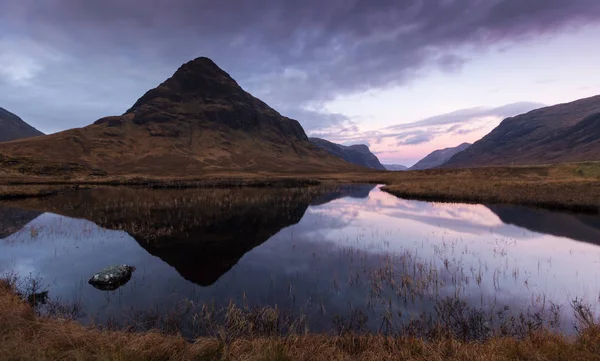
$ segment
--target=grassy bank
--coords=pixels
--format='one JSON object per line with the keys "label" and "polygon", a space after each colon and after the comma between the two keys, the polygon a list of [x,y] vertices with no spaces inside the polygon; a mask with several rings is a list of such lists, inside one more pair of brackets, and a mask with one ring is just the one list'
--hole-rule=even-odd
{"label": "grassy bank", "polygon": [[498,167],[463,169],[441,169],[413,172],[398,172],[386,182],[387,186],[383,190],[402,198],[432,201],[496,204],[498,203],[527,205],[553,209],[593,212],[598,212],[600,204],[600,163],[592,163],[565,164],[542,166],[516,167]]}
{"label": "grassy bank", "polygon": [[219,172],[208,173],[199,178],[179,177],[147,177],[132,175],[64,178],[18,175],[13,174],[0,176],[0,199],[44,196],[78,186],[128,186],[161,189],[255,187],[283,188],[290,187],[302,187],[335,183],[373,183],[386,184],[384,190],[399,197],[411,199],[446,202],[460,202],[490,204],[519,204],[548,208],[598,213],[600,204],[600,162],[531,166],[474,168],[470,169],[438,169],[422,171],[398,172],[383,172],[373,171],[342,173],[253,173]]}
{"label": "grassy bank", "polygon": [[600,360],[600,328],[594,324],[589,325],[576,336],[568,337],[544,331],[537,331],[521,339],[506,337],[495,337],[483,342],[463,342],[446,335],[426,341],[410,337],[388,337],[381,335],[361,335],[347,334],[339,336],[304,334],[293,334],[283,337],[241,337],[224,341],[218,337],[197,339],[193,342],[187,342],[180,336],[161,333],[157,331],[143,332],[112,331],[83,326],[71,320],[38,316],[29,305],[19,297],[11,286],[2,282],[0,288],[0,358],[8,360],[232,360],[328,360],[555,360]]}

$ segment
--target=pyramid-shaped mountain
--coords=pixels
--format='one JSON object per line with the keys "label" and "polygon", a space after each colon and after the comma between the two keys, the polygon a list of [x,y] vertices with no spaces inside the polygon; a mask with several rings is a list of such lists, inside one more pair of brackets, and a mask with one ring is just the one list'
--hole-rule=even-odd
{"label": "pyramid-shaped mountain", "polygon": [[8,143],[0,145],[0,155],[7,157],[29,157],[42,162],[59,163],[76,163],[89,167],[98,168],[111,174],[140,174],[174,176],[195,175],[224,171],[263,171],[282,172],[352,170],[356,167],[313,146],[299,123],[295,120],[283,116],[263,102],[242,89],[232,77],[207,58],[198,58],[181,66],[172,77],[145,94],[123,115],[103,118],[84,128],[74,129],[42,137]]}

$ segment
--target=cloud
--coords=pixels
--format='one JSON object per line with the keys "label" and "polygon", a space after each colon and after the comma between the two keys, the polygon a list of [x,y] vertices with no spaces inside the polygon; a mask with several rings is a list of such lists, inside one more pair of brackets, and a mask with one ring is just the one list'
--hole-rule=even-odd
{"label": "cloud", "polygon": [[[14,63],[27,57],[27,49],[22,47],[13,52],[9,76],[13,81],[25,79],[36,86],[37,92],[21,93],[19,99],[1,99],[19,112],[28,112],[26,104],[36,103],[40,113],[52,113],[61,119],[60,127],[85,125],[103,109],[103,115],[117,114],[123,111],[149,88],[156,86],[184,62],[198,56],[209,56],[230,73],[249,91],[258,95],[277,109],[310,110],[338,96],[370,89],[401,85],[421,75],[424,70],[435,68],[450,72],[459,71],[470,56],[496,45],[506,46],[530,37],[597,22],[600,18],[600,2],[593,0],[430,0],[305,0],[228,0],[115,0],[93,1],[65,0],[20,0],[0,2],[0,35],[10,41],[21,39],[37,46],[46,46],[66,56],[58,62],[40,57],[34,64],[20,63],[25,68],[15,68]],[[90,115],[81,119],[79,112],[71,112],[64,99],[68,99]],[[340,119],[336,117],[321,117],[323,129],[336,125]],[[15,92],[15,85],[5,81],[0,86],[0,94]]]}
{"label": "cloud", "polygon": [[474,142],[486,134],[499,124],[502,119],[524,113],[544,106],[543,104],[528,102],[520,102],[497,107],[482,107],[465,109],[424,119],[416,122],[396,125],[388,127],[375,131],[363,132],[357,131],[337,135],[331,134],[329,140],[345,144],[358,141],[368,142],[373,150],[384,163],[398,163],[408,165],[413,164],[427,154],[437,149],[455,146],[464,142]]}
{"label": "cloud", "polygon": [[397,143],[398,146],[405,145],[415,145],[429,142],[434,139],[435,135],[433,134],[429,134],[425,132],[422,132],[422,134],[412,135],[405,138],[404,138],[398,142]]}

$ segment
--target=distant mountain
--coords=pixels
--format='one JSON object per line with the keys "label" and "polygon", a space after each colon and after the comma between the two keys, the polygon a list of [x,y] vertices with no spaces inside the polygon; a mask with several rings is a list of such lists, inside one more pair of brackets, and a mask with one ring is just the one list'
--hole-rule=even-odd
{"label": "distant mountain", "polygon": [[0,142],[3,142],[32,137],[39,136],[44,134],[23,121],[21,118],[5,109],[0,107]]}
{"label": "distant mountain", "polygon": [[356,145],[346,146],[330,142],[326,140],[318,138],[309,138],[309,141],[316,146],[337,157],[341,158],[350,163],[373,169],[386,170],[386,168],[382,165],[377,157],[369,150],[368,146],[360,144]]}
{"label": "distant mountain", "polygon": [[135,174],[165,176],[182,176],[205,175],[209,172],[244,172],[248,171],[287,172],[291,173],[354,170],[358,168],[332,156],[312,145],[299,122],[283,116],[260,100],[243,90],[231,76],[216,65],[212,60],[202,57],[184,64],[168,79],[157,87],[148,91],[128,110],[122,115],[103,118],[86,127],[35,138],[0,144],[0,154],[12,159],[33,159],[47,169],[51,165],[68,165],[73,169],[73,164],[96,169],[112,174]]}
{"label": "distant mountain", "polygon": [[408,170],[408,167],[404,166],[405,165],[389,164],[384,164],[384,166],[387,170],[392,171],[403,171]]}
{"label": "distant mountain", "polygon": [[451,147],[435,151],[431,153],[411,167],[410,166],[409,170],[421,170],[433,168],[440,166],[445,163],[454,156],[459,153],[462,152],[472,145],[469,143],[463,143],[456,147]]}
{"label": "distant mountain", "polygon": [[446,163],[443,167],[468,167],[498,165],[548,164],[552,163],[600,160],[600,95],[572,102],[539,109],[517,116],[503,120],[499,126],[480,140],[476,142],[464,152],[456,155]]}

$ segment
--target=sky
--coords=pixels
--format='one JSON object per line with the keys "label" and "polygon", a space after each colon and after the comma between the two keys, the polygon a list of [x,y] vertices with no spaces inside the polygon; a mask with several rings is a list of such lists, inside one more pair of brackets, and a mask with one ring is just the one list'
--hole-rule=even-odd
{"label": "sky", "polygon": [[318,136],[344,144],[367,143],[383,163],[411,165],[433,150],[476,141],[497,126],[502,119],[545,106],[600,94],[600,1],[596,0],[243,0],[116,0],[90,1],[68,0],[0,0],[0,105],[46,133],[85,126],[102,117],[124,113],[144,92],[170,77],[181,64],[200,56],[210,57],[245,89],[285,115],[300,121],[309,136]]}

